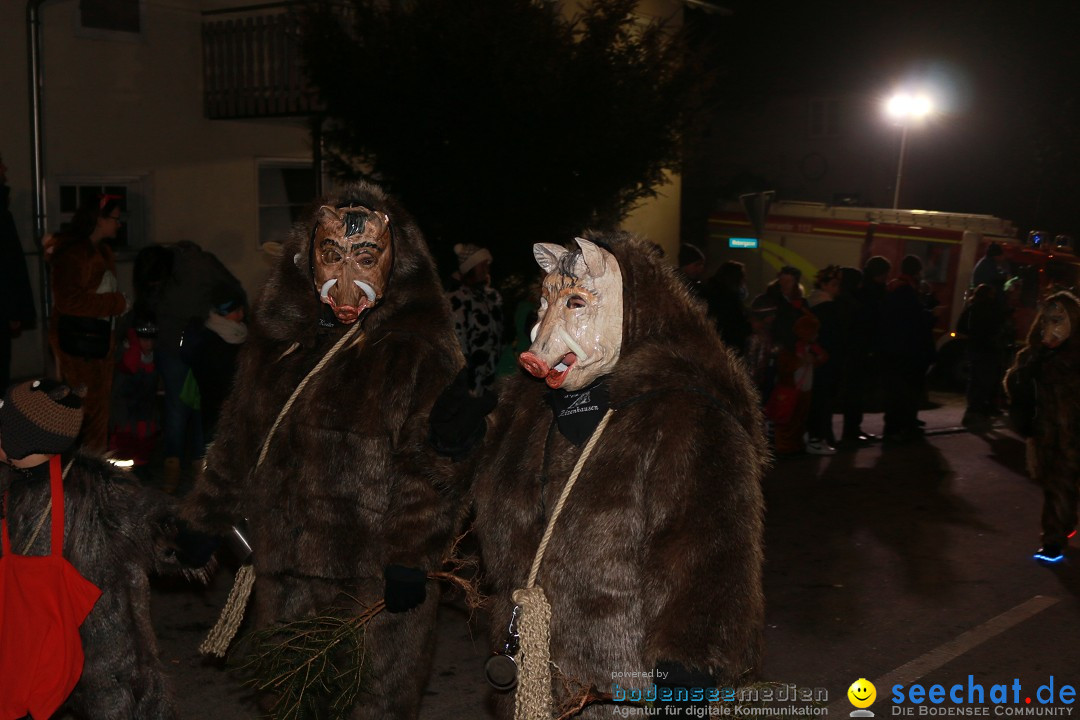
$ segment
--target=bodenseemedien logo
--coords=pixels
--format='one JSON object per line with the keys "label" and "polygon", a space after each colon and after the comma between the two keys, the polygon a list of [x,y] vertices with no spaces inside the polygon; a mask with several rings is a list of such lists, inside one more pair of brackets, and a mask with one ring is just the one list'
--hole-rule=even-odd
{"label": "bodenseemedien logo", "polygon": [[870,681],[864,678],[861,678],[852,683],[848,690],[848,698],[851,703],[856,709],[850,713],[850,717],[856,718],[869,717],[874,717],[874,713],[867,709],[873,704],[876,699],[876,688]]}

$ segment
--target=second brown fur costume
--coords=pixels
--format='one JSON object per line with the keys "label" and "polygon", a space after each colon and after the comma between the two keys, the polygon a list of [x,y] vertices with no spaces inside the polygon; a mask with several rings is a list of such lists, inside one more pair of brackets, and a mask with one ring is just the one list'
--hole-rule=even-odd
{"label": "second brown fur costume", "polygon": [[[764,609],[761,581],[763,509],[760,481],[768,460],[757,396],[747,376],[680,282],[644,242],[619,234],[589,237],[611,250],[619,263],[623,285],[623,330],[621,355],[607,381],[614,413],[558,519],[537,580],[551,604],[551,662],[573,681],[611,693],[613,672],[649,672],[662,660],[709,672],[722,687],[752,680],[759,668]],[[581,450],[555,429],[544,382],[522,375],[506,383],[475,482],[476,527],[486,572],[496,596],[492,614],[493,644],[501,648],[512,607],[511,592],[524,586],[548,518]],[[609,717],[611,707],[592,706],[581,717]],[[649,680],[621,678],[621,687],[645,687]],[[556,706],[568,698],[555,672]],[[513,700],[503,697],[505,715]]]}
{"label": "second brown fur costume", "polygon": [[[395,563],[428,572],[439,568],[460,519],[463,493],[453,485],[450,461],[436,457],[429,447],[427,412],[463,362],[432,260],[420,231],[404,209],[374,185],[357,184],[322,202],[329,207],[362,206],[386,215],[392,230],[393,264],[383,300],[362,319],[363,343],[344,346],[307,385],[273,436],[262,468],[252,474],[264,438],[294,389],[350,326],[333,323],[314,286],[311,253],[313,219],[297,223],[255,309],[250,335],[241,352],[235,385],[223,409],[216,440],[188,508],[191,519],[222,534],[241,517],[249,519],[256,573],[254,620],[258,629],[340,604],[347,592],[367,607],[384,598],[384,568]],[[429,581],[426,602],[408,612],[380,614],[367,626],[365,668],[368,680],[352,718],[414,718],[428,673],[439,592]]]}
{"label": "second brown fur costume", "polygon": [[[1030,422],[1023,432],[1027,435],[1027,457],[1029,473],[1043,486],[1042,534],[1043,548],[1051,553],[1064,550],[1068,536],[1077,526],[1078,485],[1080,481],[1080,448],[1076,441],[1080,431],[1080,303],[1072,293],[1058,292],[1047,298],[1029,333],[1027,346],[1018,353],[1012,367],[1008,370],[1004,383],[1011,402],[1009,415],[1020,414],[1021,395],[1032,394],[1028,401]],[[1053,348],[1053,327],[1047,317],[1055,306],[1065,313],[1072,333]],[[1023,386],[1034,381],[1034,393]]]}

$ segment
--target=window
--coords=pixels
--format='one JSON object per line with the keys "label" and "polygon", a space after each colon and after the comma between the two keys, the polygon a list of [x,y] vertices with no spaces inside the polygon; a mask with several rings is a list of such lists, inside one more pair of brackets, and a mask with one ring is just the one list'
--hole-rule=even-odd
{"label": "window", "polygon": [[50,232],[64,229],[79,206],[104,194],[119,195],[123,222],[115,239],[110,243],[115,249],[139,248],[146,243],[145,231],[145,181],[141,178],[62,177],[56,180],[56,193],[50,197]]}
{"label": "window", "polygon": [[260,244],[284,241],[292,224],[300,218],[316,194],[315,171],[310,163],[263,161],[258,166],[258,235]]}
{"label": "window", "polygon": [[142,29],[141,24],[141,0],[79,0],[79,15],[81,27],[90,30],[99,30],[113,32],[140,33]]}
{"label": "window", "polygon": [[810,100],[809,107],[809,136],[814,138],[829,137],[835,137],[839,135],[839,102],[835,99],[823,99],[819,98]]}

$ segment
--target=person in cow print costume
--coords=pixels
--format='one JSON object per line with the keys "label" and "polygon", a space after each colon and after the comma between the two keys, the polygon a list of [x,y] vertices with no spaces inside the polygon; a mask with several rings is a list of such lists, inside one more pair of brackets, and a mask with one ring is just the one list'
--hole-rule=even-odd
{"label": "person in cow print costume", "polygon": [[502,299],[498,291],[490,286],[490,267],[493,257],[488,249],[469,244],[456,244],[454,249],[458,259],[458,273],[454,276],[460,280],[460,287],[448,294],[455,330],[463,351],[469,373],[469,387],[474,394],[479,395],[493,387],[499,356],[503,324],[502,313]]}

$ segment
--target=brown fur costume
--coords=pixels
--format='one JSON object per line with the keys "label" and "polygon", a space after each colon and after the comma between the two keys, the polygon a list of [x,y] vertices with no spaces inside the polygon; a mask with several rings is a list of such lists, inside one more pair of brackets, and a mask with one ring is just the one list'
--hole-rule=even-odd
{"label": "brown fur costume", "polygon": [[[120,292],[96,293],[106,272],[116,275],[114,254],[109,245],[103,242],[96,246],[88,239],[71,236],[60,237],[50,261],[51,271],[51,285],[54,304],[49,326],[49,338],[50,346],[57,361],[61,378],[71,387],[85,386],[87,395],[84,401],[85,422],[82,433],[84,447],[90,450],[103,452],[107,449],[109,406],[115,364],[110,357],[96,359],[73,356],[61,351],[57,329],[60,315],[70,315],[88,318],[118,316],[125,311],[126,300]],[[110,338],[110,350],[114,342]]]}
{"label": "brown fur costume", "polygon": [[[757,397],[749,379],[680,282],[644,242],[620,234],[590,236],[615,254],[623,279],[623,337],[621,355],[607,381],[615,413],[571,493],[552,535],[537,581],[551,602],[551,661],[572,680],[610,693],[613,672],[651,671],[659,661],[677,661],[689,668],[711,671],[722,687],[752,679],[758,670],[764,606],[761,584],[763,505],[760,482],[768,458]],[[501,400],[475,482],[476,526],[486,571],[495,592],[492,641],[501,648],[512,605],[511,592],[524,586],[548,517],[581,451],[555,428],[543,381],[522,375],[502,387]],[[612,709],[594,706],[581,717],[608,716]],[[623,688],[648,685],[647,679],[620,679]],[[556,702],[567,699],[555,672]]]}
{"label": "brown fur costume", "polygon": [[[143,488],[133,476],[117,470],[100,458],[78,454],[65,480],[65,558],[103,593],[80,629],[85,657],[83,673],[67,702],[67,707],[86,720],[165,720],[176,717],[169,687],[158,656],[157,643],[151,622],[148,573],[180,570],[174,543],[176,512],[173,501],[163,494]],[[0,463],[0,484],[10,487],[10,516],[13,552],[22,554],[49,500],[48,463],[25,473]],[[51,523],[47,518],[27,555],[48,555]]]}
{"label": "brown fur costume", "polygon": [[[1076,442],[1080,428],[1080,301],[1069,292],[1058,292],[1048,297],[1031,327],[1026,347],[1019,351],[1003,382],[1013,401],[1018,391],[1016,384],[1031,378],[1038,384],[1035,399],[1036,410],[1027,443],[1027,460],[1030,476],[1042,484],[1044,492],[1042,519],[1043,544],[1065,548],[1067,535],[1077,526],[1078,483],[1080,479],[1080,449]],[[1054,350],[1044,344],[1042,319],[1050,303],[1059,303],[1068,315],[1072,330],[1070,337]]]}
{"label": "brown fur costume", "polygon": [[[241,351],[235,385],[223,409],[216,440],[208,454],[207,469],[188,500],[188,516],[198,525],[222,534],[241,517],[249,520],[257,577],[254,592],[254,625],[261,628],[343,603],[346,592],[368,607],[383,597],[383,567],[395,563],[428,571],[438,569],[461,517],[463,494],[453,485],[450,461],[436,457],[428,445],[428,410],[463,362],[432,260],[420,231],[401,206],[372,184],[357,184],[318,204],[334,206],[361,205],[388,215],[393,233],[393,265],[384,300],[362,319],[363,344],[346,346],[309,382],[273,436],[267,456],[257,473],[252,472],[265,436],[294,389],[349,327],[319,324],[324,308],[314,287],[309,257],[313,220],[297,223],[255,309],[251,332]],[[405,613],[380,613],[367,628],[365,669],[370,677],[352,717],[414,718],[429,669],[438,589],[429,581],[426,603]]]}

